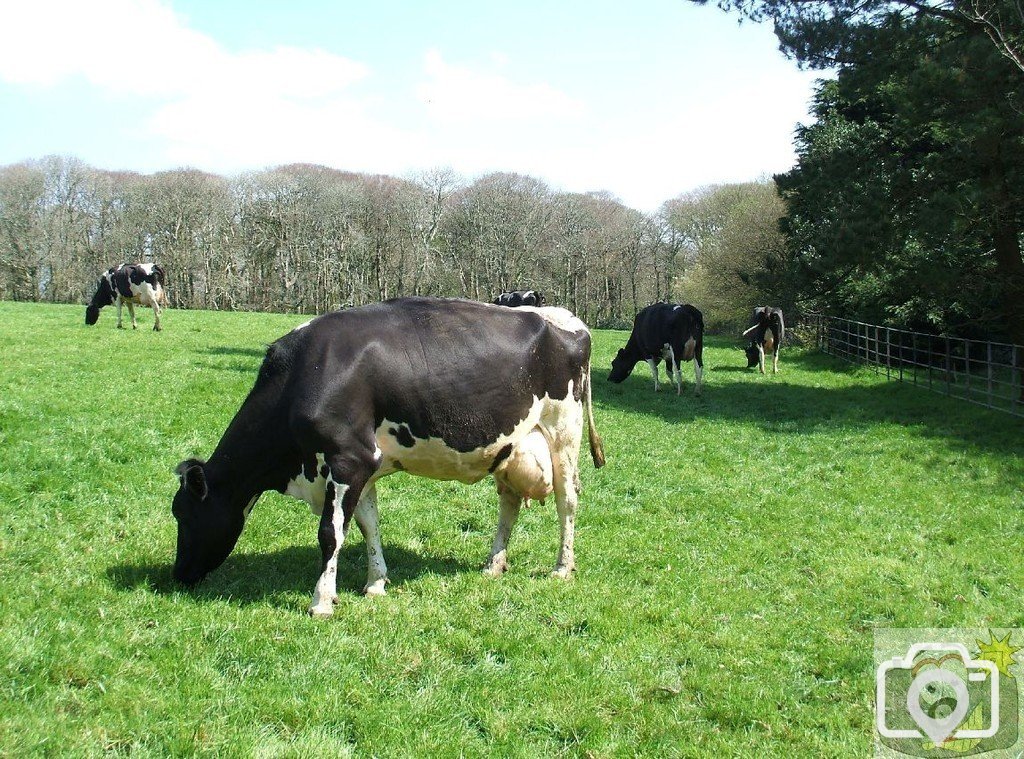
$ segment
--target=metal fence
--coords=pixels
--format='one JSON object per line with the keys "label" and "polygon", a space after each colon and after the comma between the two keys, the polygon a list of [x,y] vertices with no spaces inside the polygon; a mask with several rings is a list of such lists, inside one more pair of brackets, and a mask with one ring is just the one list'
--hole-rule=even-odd
{"label": "metal fence", "polygon": [[890,379],[906,382],[990,408],[1024,417],[1024,346],[954,337],[937,336],[811,313],[804,322],[813,332],[817,346],[824,352],[851,362],[864,364]]}

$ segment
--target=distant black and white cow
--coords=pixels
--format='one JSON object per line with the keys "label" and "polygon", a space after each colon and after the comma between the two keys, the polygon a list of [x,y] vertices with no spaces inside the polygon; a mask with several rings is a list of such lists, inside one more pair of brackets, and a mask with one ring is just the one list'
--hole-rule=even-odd
{"label": "distant black and white cow", "polygon": [[743,337],[750,339],[750,343],[746,349],[748,368],[758,365],[761,373],[765,373],[765,353],[770,351],[773,361],[773,372],[778,372],[778,354],[784,335],[784,324],[783,313],[781,309],[768,306],[754,308],[750,324],[752,325],[743,333]]}
{"label": "distant black and white cow", "polygon": [[93,325],[97,322],[101,308],[115,303],[117,307],[117,327],[122,329],[122,305],[127,304],[133,329],[137,329],[137,324],[134,309],[136,303],[153,308],[155,318],[154,330],[158,331],[162,329],[160,320],[161,304],[166,303],[164,287],[164,270],[158,264],[124,264],[108,269],[99,279],[97,289],[86,311],[86,325]]}
{"label": "distant black and white cow", "polygon": [[533,290],[525,290],[521,291],[507,292],[501,294],[494,300],[494,304],[513,307],[528,306],[542,306],[544,302],[543,296],[540,292]]}
{"label": "distant black and white cow", "polygon": [[554,492],[561,528],[561,544],[553,575],[567,579],[574,568],[574,533],[579,481],[578,462],[584,423],[595,467],[604,465],[604,453],[593,420],[589,367],[592,340],[585,324],[562,308],[499,309],[471,301],[407,298],[326,314],[294,330],[270,345],[254,386],[207,462],[190,458],[177,467],[181,485],[171,507],[179,528],[173,577],[186,584],[196,583],[222,563],[231,552],[258,497],[271,489],[305,500],[320,518],[318,535],[323,561],[309,613],[329,617],[337,600],[336,578],[338,555],[353,516],[365,539],[369,562],[365,595],[384,595],[387,574],[378,527],[376,481],[395,472],[473,483],[493,473],[500,498],[499,522],[485,572],[498,577],[507,569],[506,552],[510,533],[525,498],[542,499]]}
{"label": "distant black and white cow", "polygon": [[679,395],[682,385],[680,362],[695,360],[695,394],[700,396],[702,389],[703,361],[702,357],[703,325],[702,313],[692,305],[657,303],[644,308],[636,315],[632,332],[624,348],[620,349],[612,363],[612,370],[608,378],[611,382],[620,383],[628,377],[637,363],[644,359],[650,365],[654,380],[654,388],[656,392],[660,389],[658,371],[659,362],[664,359],[669,380],[674,381]]}

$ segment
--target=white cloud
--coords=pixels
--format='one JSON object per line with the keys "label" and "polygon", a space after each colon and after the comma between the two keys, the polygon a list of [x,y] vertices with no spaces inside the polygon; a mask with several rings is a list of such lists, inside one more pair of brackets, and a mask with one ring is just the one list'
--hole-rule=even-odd
{"label": "white cloud", "polygon": [[[526,121],[541,118],[570,118],[580,116],[585,110],[582,102],[545,83],[531,84],[519,84],[505,77],[447,63],[436,49],[426,52],[423,69],[428,79],[417,88],[417,96],[426,107],[432,118],[443,123],[506,121]],[[497,61],[503,60],[499,54]]]}

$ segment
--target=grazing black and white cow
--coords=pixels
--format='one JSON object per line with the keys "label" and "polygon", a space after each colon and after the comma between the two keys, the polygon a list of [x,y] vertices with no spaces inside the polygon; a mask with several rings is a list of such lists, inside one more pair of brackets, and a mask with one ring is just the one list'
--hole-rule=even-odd
{"label": "grazing black and white cow", "polygon": [[702,389],[703,361],[702,357],[703,325],[702,313],[692,305],[681,305],[666,303],[656,303],[641,310],[636,316],[631,334],[624,348],[620,349],[612,363],[612,370],[608,377],[611,382],[620,383],[626,379],[639,361],[646,360],[652,370],[655,392],[660,390],[658,368],[660,361],[664,358],[669,380],[674,381],[679,395],[682,385],[680,362],[695,360],[695,394],[700,396]]}
{"label": "grazing black and white cow", "polygon": [[320,518],[318,538],[324,561],[309,611],[313,616],[330,616],[337,598],[336,578],[338,555],[353,516],[366,541],[368,557],[367,595],[384,595],[387,574],[378,527],[375,482],[394,472],[473,483],[493,473],[500,498],[499,522],[485,572],[498,577],[507,569],[506,552],[510,533],[524,498],[542,499],[554,492],[561,528],[561,544],[553,575],[567,579],[574,568],[574,531],[579,482],[578,459],[585,423],[595,467],[604,465],[604,453],[593,421],[589,367],[592,337],[583,322],[563,308],[495,309],[492,305],[460,300],[407,298],[326,314],[297,328],[270,345],[254,386],[207,462],[190,458],[177,467],[181,485],[172,504],[179,531],[173,577],[186,584],[196,583],[222,563],[231,552],[258,497],[271,489],[305,500]]}
{"label": "grazing black and white cow", "polygon": [[90,303],[87,307],[85,321],[87,325],[93,325],[97,322],[101,308],[115,303],[117,307],[117,327],[122,329],[122,305],[127,304],[133,329],[137,329],[137,324],[134,309],[136,303],[153,308],[155,318],[154,331],[162,330],[160,319],[161,304],[166,302],[164,287],[164,270],[158,264],[124,264],[108,269],[99,279],[97,289]]}
{"label": "grazing black and white cow", "polygon": [[783,313],[781,309],[768,306],[762,306],[754,309],[751,319],[751,326],[743,333],[743,337],[750,338],[750,343],[746,349],[748,368],[758,365],[761,373],[765,373],[765,352],[771,352],[773,361],[773,372],[778,373],[778,354],[784,335],[784,324]]}
{"label": "grazing black and white cow", "polygon": [[522,291],[506,292],[501,294],[492,302],[496,305],[500,305],[513,307],[528,306],[542,306],[544,302],[543,296],[539,291],[531,290],[524,290]]}

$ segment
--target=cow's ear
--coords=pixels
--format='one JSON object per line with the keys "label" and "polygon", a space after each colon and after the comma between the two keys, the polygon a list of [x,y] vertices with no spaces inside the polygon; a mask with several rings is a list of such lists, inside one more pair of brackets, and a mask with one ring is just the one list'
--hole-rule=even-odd
{"label": "cow's ear", "polygon": [[178,475],[182,486],[200,501],[205,500],[209,492],[202,461],[195,459],[190,459],[180,463],[176,469]]}

